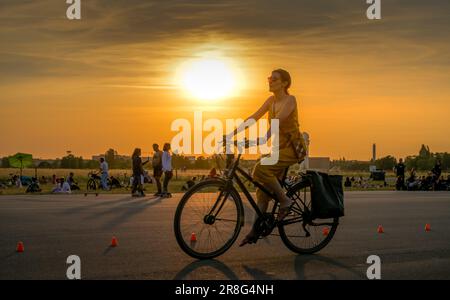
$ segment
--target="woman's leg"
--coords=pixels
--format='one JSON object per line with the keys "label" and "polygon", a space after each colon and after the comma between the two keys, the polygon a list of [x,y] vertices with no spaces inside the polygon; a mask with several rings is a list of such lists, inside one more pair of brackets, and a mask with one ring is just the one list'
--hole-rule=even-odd
{"label": "woman's leg", "polygon": [[[258,187],[256,190],[257,205],[259,209],[262,213],[265,213],[267,210],[270,199],[271,200],[270,196],[269,196],[260,189]],[[258,217],[257,213],[255,216],[255,220],[253,221],[256,221]]]}
{"label": "woman's leg", "polygon": [[[259,209],[264,214],[267,210],[269,202],[272,198],[261,190],[261,189],[257,188],[256,191],[257,205]],[[242,241],[241,240],[240,246],[242,246],[248,243],[253,243],[258,236],[254,229],[253,225],[251,230]],[[255,214],[254,221],[255,224],[258,218],[258,214]]]}
{"label": "woman's leg", "polygon": [[280,202],[280,207],[283,208],[289,207],[291,205],[292,201],[286,194],[279,181],[276,178],[266,182],[266,185],[269,189],[270,190],[274,192],[277,198]]}
{"label": "woman's leg", "polygon": [[137,175],[133,175],[132,189],[131,194],[135,194],[138,188],[138,177]]}
{"label": "woman's leg", "polygon": [[159,175],[157,176],[155,176],[155,181],[157,188],[157,193],[160,194],[162,193],[161,181],[159,180],[161,180],[161,176]]}
{"label": "woman's leg", "polygon": [[168,177],[167,173],[169,172],[164,172],[163,187],[162,189],[163,193],[167,193],[168,181]]}

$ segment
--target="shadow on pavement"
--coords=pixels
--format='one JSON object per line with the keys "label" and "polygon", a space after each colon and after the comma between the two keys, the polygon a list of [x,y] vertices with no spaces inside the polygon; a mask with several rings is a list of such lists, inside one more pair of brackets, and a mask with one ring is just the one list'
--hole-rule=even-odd
{"label": "shadow on pavement", "polygon": [[[295,257],[294,263],[295,277],[291,280],[302,280],[311,279],[306,276],[306,267],[310,262],[314,267],[316,263],[321,263],[326,266],[320,265],[320,270],[329,270],[322,273],[319,275],[329,277],[326,279],[339,279],[335,271],[340,269],[341,271],[345,271],[350,273],[356,278],[364,279],[363,274],[354,270],[351,266],[344,264],[337,260],[319,255],[299,255]],[[243,265],[244,270],[255,280],[274,280],[281,279],[279,274],[274,274],[274,272],[268,272],[260,268],[249,267],[248,265]],[[316,269],[317,272],[319,269]]]}
{"label": "shadow on pavement", "polygon": [[[93,204],[76,207],[70,208],[63,211],[63,214],[75,214],[89,209],[92,208],[103,206],[105,205],[117,203],[125,201],[129,201],[133,199],[131,196],[127,196],[127,197],[114,200],[107,201],[97,202]],[[94,201],[97,199],[93,200]]]}
{"label": "shadow on pavement", "polygon": [[347,265],[337,260],[327,257],[315,254],[311,255],[297,255],[294,263],[294,267],[296,274],[296,279],[301,280],[309,279],[305,273],[305,267],[308,263],[312,263],[321,262],[327,265],[327,269],[334,267],[334,271],[330,271],[323,274],[330,276],[329,279],[339,279],[335,275],[335,269],[342,269],[352,274],[357,278],[364,279],[363,274],[354,270],[353,270],[352,266]]}
{"label": "shadow on pavement", "polygon": [[252,279],[261,280],[275,280],[277,279],[276,276],[271,275],[262,270],[261,270],[257,268],[252,268],[246,265],[243,265],[243,267],[248,274],[254,278]]}
{"label": "shadow on pavement", "polygon": [[18,253],[15,251],[13,252],[12,252],[6,255],[1,257],[2,261],[3,259],[6,260],[14,256],[16,256],[20,253]]}
{"label": "shadow on pavement", "polygon": [[[195,279],[205,277],[204,279],[222,279],[239,280],[238,276],[225,264],[219,261],[213,259],[211,260],[203,260],[195,261],[189,264],[180,271],[176,275],[173,279],[176,280],[191,279]],[[215,276],[211,273],[211,269],[217,273],[215,274],[221,276]]]}
{"label": "shadow on pavement", "polygon": [[118,215],[101,227],[104,229],[108,229],[113,228],[123,223],[135,215],[140,213],[149,207],[153,206],[161,202],[165,198],[157,197],[152,198],[138,198],[139,200],[131,202],[126,202],[121,205],[112,208],[103,212],[95,214],[84,219],[96,219],[102,215],[116,214]]}

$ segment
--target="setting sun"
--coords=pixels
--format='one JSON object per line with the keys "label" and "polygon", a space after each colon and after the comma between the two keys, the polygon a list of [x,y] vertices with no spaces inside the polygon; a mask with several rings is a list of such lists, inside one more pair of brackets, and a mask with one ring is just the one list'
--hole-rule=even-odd
{"label": "setting sun", "polygon": [[225,59],[209,58],[202,58],[187,62],[183,65],[181,73],[181,83],[184,90],[188,92],[191,96],[201,100],[216,100],[225,98],[230,96],[235,92],[236,84],[236,75],[229,63]]}

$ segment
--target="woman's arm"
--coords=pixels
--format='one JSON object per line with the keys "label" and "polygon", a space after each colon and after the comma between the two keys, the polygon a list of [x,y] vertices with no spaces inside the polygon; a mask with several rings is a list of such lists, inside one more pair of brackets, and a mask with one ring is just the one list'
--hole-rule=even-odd
{"label": "woman's arm", "polygon": [[270,96],[258,110],[253,114],[250,117],[246,118],[244,122],[237,128],[232,132],[228,134],[227,138],[231,138],[230,139],[238,133],[246,129],[249,126],[246,126],[247,121],[253,119],[256,121],[260,119],[268,110],[272,100],[272,98],[274,96]]}

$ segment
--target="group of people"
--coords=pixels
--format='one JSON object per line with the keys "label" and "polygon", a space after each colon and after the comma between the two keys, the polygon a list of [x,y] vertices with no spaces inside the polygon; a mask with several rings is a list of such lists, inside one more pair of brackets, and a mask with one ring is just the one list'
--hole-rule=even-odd
{"label": "group of people", "polygon": [[70,172],[68,177],[67,178],[61,177],[56,179],[56,175],[53,175],[53,179],[55,186],[52,191],[52,193],[70,193],[74,190],[80,190],[80,188],[74,178],[74,173]]}
{"label": "group of people", "polygon": [[361,176],[355,178],[354,176],[350,177],[346,177],[345,181],[344,182],[344,186],[348,188],[355,187],[367,188],[380,187],[385,187],[388,185],[385,179],[381,186],[380,184],[376,185],[370,183],[370,178],[365,179]]}
{"label": "group of people", "polygon": [[[170,143],[165,143],[163,147],[163,151],[160,150],[158,144],[153,144],[154,156],[153,154],[152,160],[153,176],[157,187],[157,191],[154,195],[158,197],[170,197],[171,195],[168,190],[168,186],[169,182],[173,176],[172,165],[172,157],[170,151]],[[145,196],[143,187],[145,175],[144,166],[149,160],[143,162],[141,158],[141,148],[136,148],[132,155],[132,170],[133,174],[132,181],[132,187],[131,192],[132,196]],[[163,183],[161,185],[161,179],[164,175]]]}
{"label": "group of people", "polygon": [[[442,175],[441,161],[437,160],[434,167],[428,172],[427,176],[418,177],[415,168],[411,168],[409,177],[405,177],[406,167],[402,159],[400,157],[398,164],[395,165],[394,170],[396,177],[395,186],[396,190],[449,190],[450,186],[450,175],[446,180]],[[353,186],[370,187],[369,183],[361,177],[357,178],[353,177],[345,177],[344,186],[348,188]],[[385,187],[388,185],[385,179],[384,182],[380,187]]]}
{"label": "group of people", "polygon": [[405,176],[406,167],[401,158],[395,168],[397,178],[396,185],[396,189],[399,190],[447,190],[450,186],[450,176],[445,180],[442,175],[441,161],[438,159],[435,164],[435,165],[427,175],[428,176],[424,176],[418,177],[415,169],[413,167],[410,171],[410,175],[407,179]]}

